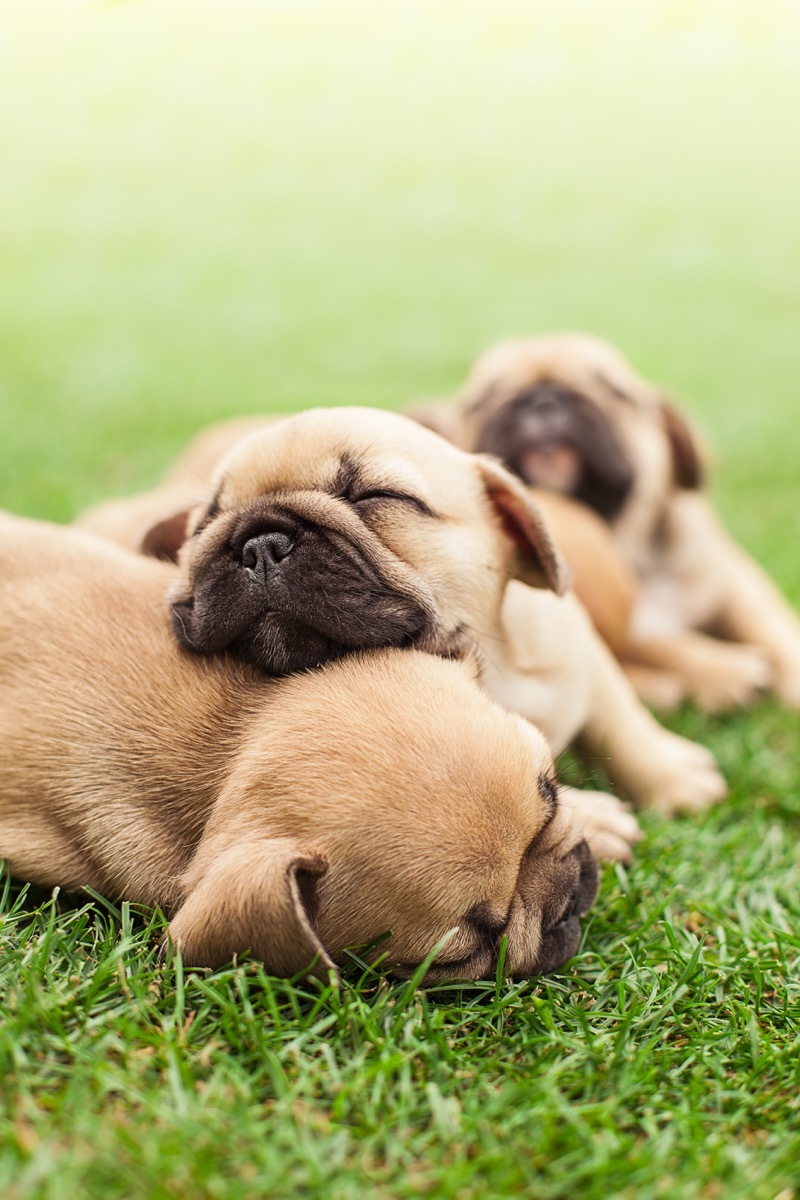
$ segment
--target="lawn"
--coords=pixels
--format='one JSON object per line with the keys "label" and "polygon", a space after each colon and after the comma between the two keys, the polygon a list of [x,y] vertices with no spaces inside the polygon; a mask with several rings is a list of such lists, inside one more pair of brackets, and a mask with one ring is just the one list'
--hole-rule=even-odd
{"label": "lawn", "polygon": [[[790,0],[606,1],[478,0],[141,0],[101,4],[0,0],[0,505],[63,521],[94,500],[149,485],[192,431],[218,416],[348,402],[389,406],[454,389],[481,348],[506,333],[584,327],[612,338],[693,411],[716,451],[715,496],[728,523],[800,606],[800,476],[798,472],[800,123],[799,10]],[[64,898],[7,885],[0,956],[0,1193],[4,1200],[310,1196],[597,1197],[787,1200],[800,1195],[800,810],[797,716],[766,702],[755,713],[708,720],[687,709],[669,723],[714,748],[731,782],[730,800],[700,820],[643,819],[648,834],[630,871],[608,869],[578,957],[553,978],[420,992],[353,966],[341,991],[272,980],[254,963],[203,976],[156,963],[161,919],[95,898]]]}

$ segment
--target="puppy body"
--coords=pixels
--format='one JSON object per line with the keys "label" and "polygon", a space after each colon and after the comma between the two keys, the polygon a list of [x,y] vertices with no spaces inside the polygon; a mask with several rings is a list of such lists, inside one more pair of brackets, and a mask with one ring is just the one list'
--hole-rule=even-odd
{"label": "puppy body", "polygon": [[[404,418],[366,408],[311,411],[286,420],[238,444],[219,467],[211,489],[213,498],[193,514],[181,560],[181,581],[172,591],[175,630],[186,646],[204,651],[230,648],[269,671],[301,668],[374,639],[416,645],[433,653],[459,655],[477,647],[485,664],[483,682],[504,703],[540,725],[557,748],[563,747],[587,728],[593,751],[608,759],[611,773],[637,802],[668,810],[705,804],[722,795],[725,787],[708,753],[663,731],[643,710],[573,600],[561,601],[541,588],[506,587],[512,578],[563,588],[562,568],[530,495],[493,461],[462,453]],[[627,843],[637,835],[629,816],[607,799],[594,809],[620,855],[628,857]],[[575,795],[587,822],[593,800]]]}
{"label": "puppy body", "polygon": [[605,520],[639,588],[626,646],[613,645],[646,686],[658,681],[657,671],[670,681],[709,710],[748,702],[771,684],[784,703],[800,704],[800,621],[762,570],[726,534],[703,491],[704,451],[689,423],[653,385],[639,376],[611,345],[585,335],[559,335],[506,342],[488,351],[475,366],[462,393],[461,445],[494,452],[528,482],[566,493],[594,508]]}
{"label": "puppy body", "polygon": [[554,968],[575,951],[578,913],[589,907],[596,885],[591,857],[568,809],[555,799],[550,751],[536,729],[500,708],[475,687],[470,667],[405,650],[353,657],[289,679],[270,680],[241,662],[188,655],[171,635],[162,599],[175,569],[128,554],[86,534],[4,516],[0,520],[0,850],[14,874],[44,885],[83,886],[174,911],[169,933],[191,963],[213,966],[249,949],[277,973],[330,968],[347,946],[368,943],[391,929],[388,958],[405,975],[457,926],[431,975],[475,978],[495,969],[500,935],[508,935],[508,969],[518,975]]}

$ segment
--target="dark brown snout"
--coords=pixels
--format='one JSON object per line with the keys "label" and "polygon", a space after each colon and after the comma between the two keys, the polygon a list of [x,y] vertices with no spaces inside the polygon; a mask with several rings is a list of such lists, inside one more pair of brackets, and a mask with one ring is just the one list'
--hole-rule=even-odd
{"label": "dark brown snout", "polygon": [[581,841],[570,853],[569,874],[577,876],[566,895],[562,897],[559,903],[546,904],[543,914],[541,943],[533,969],[521,974],[543,974],[558,969],[576,953],[580,942],[580,928],[579,917],[587,912],[596,898],[598,887],[598,873],[597,864],[586,841]]}
{"label": "dark brown snout", "polygon": [[[502,938],[507,937],[506,971],[512,978],[525,978],[558,970],[576,953],[580,943],[580,917],[588,911],[597,896],[599,869],[586,841],[582,840],[564,854],[554,848],[541,854],[535,839],[521,862],[517,891],[508,914],[498,920],[486,920],[485,905],[477,905],[464,918],[466,926],[480,933],[480,943],[465,957],[434,963],[425,977],[427,982],[461,978],[492,978],[496,975]],[[393,964],[393,973],[406,978],[413,972],[415,964]]]}
{"label": "dark brown snout", "polygon": [[[549,380],[541,380],[533,386],[515,395],[482,420],[479,404],[474,412],[480,423],[476,450],[498,456],[507,467],[531,485],[562,491],[583,502],[609,521],[618,515],[633,486],[634,472],[627,453],[608,418],[594,402],[577,392]],[[548,462],[561,451],[572,452],[575,466],[556,464],[562,480],[554,482],[548,469]]]}
{"label": "dark brown snout", "polygon": [[172,622],[176,637],[186,648],[203,654],[228,650],[271,675],[282,675],[317,666],[355,650],[418,645],[426,639],[433,615],[424,599],[387,576],[370,553],[367,533],[361,543],[332,521],[319,522],[265,498],[219,521],[209,546],[197,555],[190,574],[190,584],[173,595]]}

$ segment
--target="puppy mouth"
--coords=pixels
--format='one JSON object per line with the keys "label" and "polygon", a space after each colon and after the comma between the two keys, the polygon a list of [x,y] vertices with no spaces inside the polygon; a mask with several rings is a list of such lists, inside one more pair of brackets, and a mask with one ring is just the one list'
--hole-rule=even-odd
{"label": "puppy mouth", "polygon": [[567,440],[546,440],[525,449],[515,459],[514,470],[529,484],[564,493],[572,493],[579,486],[582,473],[582,463],[578,452]]}
{"label": "puppy mouth", "polygon": [[[259,612],[257,620],[243,630],[235,627],[233,616],[230,627],[218,614],[212,629],[203,619],[202,604],[195,596],[176,598],[169,608],[174,637],[186,650],[199,654],[230,653],[270,675],[281,676],[317,667],[350,654],[381,648],[427,648],[435,639],[434,623],[425,611],[412,612],[406,619],[398,618],[392,628],[378,625],[370,630],[367,613],[370,606],[365,603],[365,617],[353,634],[344,629],[339,636],[324,620],[316,622],[270,606]],[[460,645],[453,647],[453,658],[462,653]]]}

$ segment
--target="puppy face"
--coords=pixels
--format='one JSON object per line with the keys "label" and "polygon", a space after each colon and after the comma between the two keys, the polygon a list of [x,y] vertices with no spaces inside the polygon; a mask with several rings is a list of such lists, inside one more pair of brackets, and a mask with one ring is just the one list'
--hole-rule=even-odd
{"label": "puppy face", "polygon": [[196,513],[179,560],[183,578],[172,594],[173,629],[185,647],[202,652],[229,650],[273,675],[289,673],[329,661],[354,650],[382,647],[414,647],[441,655],[459,657],[472,645],[473,633],[494,620],[510,576],[559,590],[564,586],[561,565],[529,494],[496,463],[463,453],[404,417],[365,408],[306,411],[245,440],[221,463],[211,504]]}
{"label": "puppy face", "polygon": [[[185,881],[191,897],[172,924],[187,961],[224,962],[235,949],[251,949],[288,974],[307,967],[315,955],[322,966],[344,961],[347,947],[362,947],[390,933],[376,950],[395,974],[406,978],[449,933],[426,979],[491,977],[496,970],[501,939],[507,937],[506,971],[521,977],[558,968],[578,949],[580,916],[592,904],[597,888],[596,866],[582,837],[559,804],[550,751],[536,729],[494,704],[475,684],[463,664],[397,651],[348,658],[313,673],[282,681],[279,720],[285,733],[278,756],[265,762],[257,748],[231,784],[238,800],[223,795],[206,831],[210,844],[225,836],[225,849],[194,865]],[[301,733],[313,728],[314,755],[310,757]],[[219,903],[226,904],[226,922],[217,942]],[[262,840],[265,809],[270,815],[271,842]],[[282,930],[282,956],[276,960],[276,928]],[[237,922],[236,944],[230,944],[232,918]]]}
{"label": "puppy face", "polygon": [[476,450],[495,455],[528,484],[569,495],[585,503],[606,519],[611,520],[617,516],[629,495],[634,481],[634,469],[610,418],[588,397],[546,377],[514,395],[480,424]]}
{"label": "puppy face", "polygon": [[529,484],[568,494],[588,505],[609,522],[615,522],[628,506],[665,496],[675,487],[699,487],[702,479],[696,441],[681,416],[606,343],[586,337],[565,335],[507,343],[490,350],[475,366],[465,391],[471,445],[477,450],[497,455],[506,465]]}

